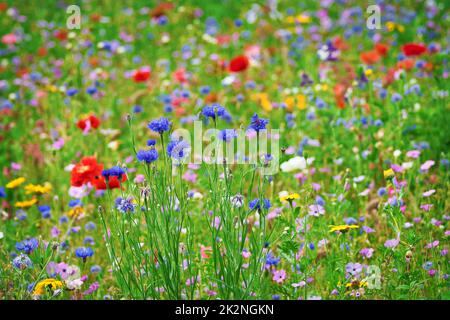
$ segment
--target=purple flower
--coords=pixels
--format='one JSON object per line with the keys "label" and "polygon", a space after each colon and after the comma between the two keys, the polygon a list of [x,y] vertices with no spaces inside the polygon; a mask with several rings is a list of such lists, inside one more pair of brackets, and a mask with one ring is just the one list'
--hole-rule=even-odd
{"label": "purple flower", "polygon": [[359,253],[360,253],[362,257],[363,255],[363,259],[364,258],[368,259],[372,257],[374,250],[373,248],[364,248],[362,249],[361,249]]}
{"label": "purple flower", "polygon": [[21,242],[16,243],[16,248],[18,251],[22,251],[27,254],[29,254],[33,252],[38,246],[39,245],[39,241],[35,238],[30,238],[32,239],[27,239]]}
{"label": "purple flower", "polygon": [[435,163],[435,161],[431,160],[427,160],[426,162],[421,165],[420,170],[422,172],[427,172]]}
{"label": "purple flower", "polygon": [[273,276],[273,280],[278,283],[282,283],[285,280],[286,276],[286,271],[283,269],[279,270],[274,271]]}
{"label": "purple flower", "polygon": [[358,276],[361,274],[363,267],[360,263],[348,263],[346,266],[346,273],[354,277]]}
{"label": "purple flower", "polygon": [[308,206],[309,212],[308,212],[310,216],[313,216],[318,217],[319,215],[323,215],[325,213],[325,209],[320,205],[316,204],[314,205],[310,205]]}
{"label": "purple flower", "polygon": [[257,132],[261,131],[259,130],[264,130],[269,122],[269,120],[265,119],[259,118],[257,114],[256,113],[252,116],[251,121],[251,123],[249,127],[249,128],[254,130]]}

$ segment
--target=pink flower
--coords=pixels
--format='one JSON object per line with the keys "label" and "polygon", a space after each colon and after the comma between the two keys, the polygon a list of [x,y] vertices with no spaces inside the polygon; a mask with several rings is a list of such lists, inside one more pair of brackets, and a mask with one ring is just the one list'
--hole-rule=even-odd
{"label": "pink flower", "polygon": [[434,194],[435,192],[435,190],[433,189],[430,190],[423,193],[423,197],[428,197]]}
{"label": "pink flower", "polygon": [[286,271],[282,269],[280,270],[278,270],[274,271],[272,280],[278,283],[283,283],[283,282],[286,278]]}
{"label": "pink flower", "polygon": [[18,40],[17,36],[15,34],[11,33],[9,34],[5,34],[2,38],[1,42],[7,45],[11,45],[15,44]]}
{"label": "pink flower", "polygon": [[196,183],[197,179],[197,174],[189,170],[188,172],[187,170],[183,176],[183,179],[187,181],[192,183]]}
{"label": "pink flower", "polygon": [[418,150],[410,150],[412,151],[408,151],[406,154],[407,157],[413,158],[417,158],[419,157],[421,152]]}
{"label": "pink flower", "polygon": [[436,162],[432,160],[428,160],[423,164],[421,165],[420,170],[423,172],[427,172],[435,163]]}
{"label": "pink flower", "polygon": [[144,182],[145,178],[145,176],[141,174],[139,174],[135,177],[134,182],[134,183],[139,184]]}

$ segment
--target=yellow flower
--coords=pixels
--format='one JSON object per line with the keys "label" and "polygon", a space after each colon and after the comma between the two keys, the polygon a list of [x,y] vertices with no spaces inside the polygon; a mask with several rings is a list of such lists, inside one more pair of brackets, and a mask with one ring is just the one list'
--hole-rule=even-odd
{"label": "yellow flower", "polygon": [[6,186],[6,188],[11,189],[15,188],[22,184],[26,179],[24,177],[20,177],[18,178],[13,180],[9,182]]}
{"label": "yellow flower", "polygon": [[383,173],[385,178],[389,178],[394,176],[395,175],[393,170],[392,169],[391,167],[390,169],[386,170],[385,169]]}
{"label": "yellow flower", "polygon": [[290,194],[285,196],[280,197],[280,200],[283,201],[288,201],[290,202],[296,199],[299,199],[300,197],[301,196],[297,193],[292,193],[294,194]]}
{"label": "yellow flower", "polygon": [[395,23],[391,21],[390,21],[386,23],[386,27],[390,33],[392,31],[395,29]]}
{"label": "yellow flower", "polygon": [[373,74],[373,70],[371,69],[366,69],[365,71],[365,75],[368,77],[372,75]]}
{"label": "yellow flower", "polygon": [[15,207],[21,208],[25,208],[30,207],[38,202],[36,198],[32,198],[34,199],[23,201],[19,201],[15,203]]}
{"label": "yellow flower", "polygon": [[338,231],[343,232],[347,232],[349,230],[353,229],[357,229],[360,227],[357,225],[338,225],[336,226],[330,226],[330,231],[328,232],[334,232]]}
{"label": "yellow flower", "polygon": [[293,111],[294,106],[296,106],[299,110],[303,110],[306,109],[306,96],[302,95],[297,95],[294,97],[295,96],[290,96],[286,97],[285,101],[286,107],[288,111]]}
{"label": "yellow flower", "polygon": [[267,93],[256,93],[251,95],[251,100],[252,100],[260,104],[262,108],[266,111],[271,111],[272,109],[272,104],[270,101]]}
{"label": "yellow flower", "polygon": [[363,280],[362,281],[356,280],[353,281],[348,283],[344,286],[348,289],[352,288],[353,289],[361,288],[363,287],[367,287],[367,282]]}
{"label": "yellow flower", "polygon": [[84,212],[84,210],[81,206],[77,206],[73,208],[68,212],[68,216],[71,218],[77,218],[81,216]]}
{"label": "yellow flower", "polygon": [[53,291],[63,287],[63,283],[62,282],[52,278],[48,278],[50,279],[45,279],[39,282],[38,283],[35,287],[33,293],[33,295],[40,295],[44,294],[46,289],[50,289]]}
{"label": "yellow flower", "polygon": [[26,194],[36,193],[45,194],[50,192],[52,188],[51,184],[47,183],[46,182],[43,186],[41,185],[27,184],[29,185],[25,186]]}
{"label": "yellow flower", "polygon": [[311,17],[306,15],[301,14],[296,17],[296,21],[299,23],[303,24],[307,24],[311,22]]}

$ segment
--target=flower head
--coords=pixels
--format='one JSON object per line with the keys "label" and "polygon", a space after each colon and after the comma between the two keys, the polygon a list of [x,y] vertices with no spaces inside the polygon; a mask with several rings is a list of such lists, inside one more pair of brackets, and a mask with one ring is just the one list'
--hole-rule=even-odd
{"label": "flower head", "polygon": [[37,283],[37,284],[34,289],[33,294],[34,295],[42,295],[48,290],[53,292],[54,291],[63,287],[63,283],[62,282],[52,278],[48,278],[50,279],[45,279]]}
{"label": "flower head", "polygon": [[157,160],[158,158],[158,153],[156,149],[151,149],[149,150],[142,150],[138,151],[136,156],[139,161],[142,162],[142,161],[148,164],[153,162]]}
{"label": "flower head", "polygon": [[94,252],[90,247],[80,247],[75,250],[75,255],[78,257],[83,259],[84,262],[88,257],[89,257],[93,256]]}
{"label": "flower head", "polygon": [[33,252],[38,246],[39,245],[39,241],[35,238],[30,238],[32,239],[27,239],[21,242],[16,243],[16,248],[18,251],[22,251],[27,254],[29,254]]}
{"label": "flower head", "polygon": [[344,233],[352,229],[357,229],[360,227],[357,225],[338,225],[336,226],[330,226],[330,231],[328,232],[334,232],[338,231]]}
{"label": "flower head", "polygon": [[269,122],[269,120],[265,119],[259,118],[257,114],[255,113],[251,118],[251,123],[249,127],[249,128],[254,130],[257,132],[259,132],[261,130],[265,130],[267,125]]}
{"label": "flower head", "polygon": [[161,134],[164,132],[169,130],[171,125],[171,123],[167,118],[163,117],[160,118],[152,121],[148,124],[148,127],[150,130],[158,133]]}

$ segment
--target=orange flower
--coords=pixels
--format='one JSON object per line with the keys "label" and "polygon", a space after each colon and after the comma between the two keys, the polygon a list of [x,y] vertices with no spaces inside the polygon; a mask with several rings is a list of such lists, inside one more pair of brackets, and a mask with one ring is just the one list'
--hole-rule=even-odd
{"label": "orange flower", "polygon": [[364,52],[360,54],[360,58],[362,62],[368,65],[371,65],[377,63],[380,59],[381,56],[380,55],[377,51],[374,50],[370,51]]}

